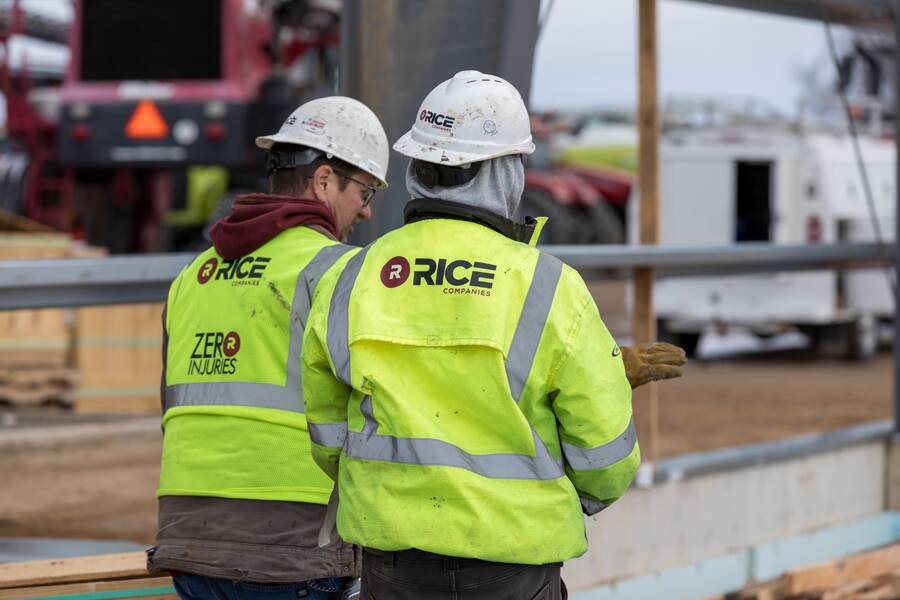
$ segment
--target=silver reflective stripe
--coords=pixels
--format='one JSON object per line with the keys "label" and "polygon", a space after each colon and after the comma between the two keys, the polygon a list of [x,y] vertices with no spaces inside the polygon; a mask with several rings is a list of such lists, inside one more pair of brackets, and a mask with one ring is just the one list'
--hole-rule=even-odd
{"label": "silver reflective stripe", "polygon": [[298,275],[291,307],[289,348],[286,364],[286,386],[248,382],[198,382],[172,385],[166,388],[166,409],[178,406],[214,405],[247,406],[261,408],[275,408],[303,413],[305,409],[302,392],[301,355],[304,329],[316,287],[323,274],[344,254],[354,247],[341,244],[335,244],[321,248],[309,263]]}
{"label": "silver reflective stripe", "polygon": [[261,408],[274,408],[303,413],[302,397],[298,406],[298,397],[294,391],[283,386],[246,382],[210,382],[208,383],[191,383],[170,385],[166,389],[166,409],[178,406],[222,405],[231,406],[249,406]]}
{"label": "silver reflective stripe", "polygon": [[299,275],[292,304],[290,347],[286,368],[288,375],[288,382],[292,382],[295,377],[298,388],[302,390],[300,377],[301,371],[300,362],[304,331],[316,287],[319,281],[324,274],[336,261],[354,247],[341,244],[335,244],[321,249]]}
{"label": "silver reflective stripe", "polygon": [[506,371],[513,399],[518,402],[530,373],[545,324],[547,320],[561,273],[562,263],[554,257],[541,253],[538,259],[533,278],[526,297],[505,363]]}
{"label": "silver reflective stripe", "polygon": [[583,497],[584,496],[579,496],[580,502],[582,506],[584,513],[588,515],[593,515],[598,513],[605,509],[606,505],[601,501]]}
{"label": "silver reflective stripe", "polygon": [[588,471],[608,467],[624,459],[630,455],[636,443],[635,426],[632,418],[624,432],[613,440],[603,445],[587,449],[578,447],[563,441],[561,443],[565,459],[574,471]]}
{"label": "silver reflective stripe", "polygon": [[348,426],[346,422],[338,423],[308,423],[308,428],[311,440],[317,445],[333,449],[339,449],[343,447],[348,434]]}
{"label": "silver reflective stripe", "polygon": [[554,480],[564,476],[561,464],[549,454],[539,436],[532,430],[536,452],[536,456],[509,453],[487,454],[471,454],[452,444],[442,440],[426,438],[404,438],[377,434],[378,425],[374,418],[371,396],[365,396],[360,407],[366,423],[361,432],[348,432],[348,444],[344,447],[344,455],[354,458],[424,466],[444,466],[461,468],[489,478],[503,479]]}
{"label": "silver reflective stripe", "polygon": [[369,245],[351,258],[339,277],[331,297],[327,322],[327,345],[335,369],[336,377],[351,387],[350,370],[349,331],[349,306],[350,296],[369,247]]}

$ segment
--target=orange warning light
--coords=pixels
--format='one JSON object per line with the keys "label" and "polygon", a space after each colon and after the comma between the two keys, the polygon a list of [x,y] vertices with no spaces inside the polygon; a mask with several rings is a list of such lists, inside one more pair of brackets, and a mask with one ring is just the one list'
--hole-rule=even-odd
{"label": "orange warning light", "polygon": [[125,131],[126,136],[130,138],[155,139],[167,137],[169,128],[155,103],[150,100],[141,100],[132,114],[126,126]]}

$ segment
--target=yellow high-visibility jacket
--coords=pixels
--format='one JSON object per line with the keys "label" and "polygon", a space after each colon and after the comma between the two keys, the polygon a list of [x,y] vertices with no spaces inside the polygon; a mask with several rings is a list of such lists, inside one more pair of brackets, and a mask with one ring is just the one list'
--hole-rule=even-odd
{"label": "yellow high-visibility jacket", "polygon": [[543,564],[571,559],[587,551],[582,511],[593,515],[623,495],[640,462],[631,409],[631,391],[616,342],[611,338],[581,277],[557,259],[478,222],[453,218],[435,218],[412,222],[356,252],[346,254],[319,284],[305,335],[302,374],[314,459],[339,485],[338,531],[346,542],[383,550],[419,549],[439,554],[518,564]]}

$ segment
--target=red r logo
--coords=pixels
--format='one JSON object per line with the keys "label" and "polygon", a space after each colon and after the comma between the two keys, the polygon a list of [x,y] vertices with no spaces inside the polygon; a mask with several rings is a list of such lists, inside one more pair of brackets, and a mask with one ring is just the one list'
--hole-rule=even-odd
{"label": "red r logo", "polygon": [[400,256],[396,256],[388,261],[383,267],[381,271],[381,280],[384,285],[389,288],[394,288],[403,284],[409,277],[411,270],[408,260],[404,257]]}
{"label": "red r logo", "polygon": [[218,265],[218,260],[215,258],[211,258],[205,261],[198,271],[197,275],[197,279],[200,284],[206,284],[212,277]]}
{"label": "red r logo", "polygon": [[237,354],[240,348],[240,338],[237,332],[231,331],[225,335],[222,345],[222,351],[225,356],[232,357]]}

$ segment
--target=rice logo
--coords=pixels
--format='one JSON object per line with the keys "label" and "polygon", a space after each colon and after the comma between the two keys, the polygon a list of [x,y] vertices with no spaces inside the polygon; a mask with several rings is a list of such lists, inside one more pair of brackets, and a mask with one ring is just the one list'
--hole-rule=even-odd
{"label": "rice logo", "polygon": [[225,332],[195,332],[195,344],[189,361],[188,370],[188,375],[231,375],[235,373],[237,368],[237,360],[236,356],[240,350],[241,342],[239,334],[235,331]]}
{"label": "rice logo", "polygon": [[210,258],[202,264],[197,273],[197,279],[200,284],[206,284],[212,277],[215,272],[218,265],[218,260],[215,258]]}
{"label": "rice logo", "polygon": [[409,261],[405,257],[397,256],[386,262],[381,270],[381,281],[387,288],[395,288],[404,284],[412,274],[412,286],[440,286],[444,295],[467,295],[490,296],[494,283],[497,265],[478,261],[420,258],[414,259],[415,270],[411,270]]}
{"label": "rice logo", "polygon": [[245,285],[257,286],[272,258],[261,256],[245,256],[237,259],[220,261],[213,257],[203,263],[197,273],[197,279],[200,284],[205,284],[211,281],[217,282],[221,280],[230,281],[232,286]]}
{"label": "rice logo", "polygon": [[419,115],[419,120],[431,124],[433,128],[440,129],[446,131],[450,131],[455,122],[455,117],[450,116],[433,112],[426,109],[422,109]]}
{"label": "rice logo", "polygon": [[380,275],[382,283],[389,288],[394,288],[403,284],[408,278],[411,271],[409,261],[404,257],[400,256],[396,256],[387,261],[383,267]]}

